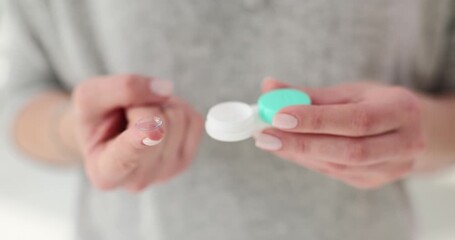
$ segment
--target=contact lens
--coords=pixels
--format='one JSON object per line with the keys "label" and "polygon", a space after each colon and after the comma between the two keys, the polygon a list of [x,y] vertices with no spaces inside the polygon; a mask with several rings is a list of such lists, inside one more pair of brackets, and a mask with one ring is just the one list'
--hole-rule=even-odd
{"label": "contact lens", "polygon": [[159,117],[155,117],[151,118],[147,118],[139,120],[136,124],[135,124],[138,129],[142,131],[152,131],[158,129],[158,128],[162,128],[163,124],[163,120]]}

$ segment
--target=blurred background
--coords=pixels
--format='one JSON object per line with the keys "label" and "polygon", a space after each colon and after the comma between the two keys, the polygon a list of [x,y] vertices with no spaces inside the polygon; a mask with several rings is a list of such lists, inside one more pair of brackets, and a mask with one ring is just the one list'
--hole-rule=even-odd
{"label": "blurred background", "polygon": [[[47,239],[71,240],[75,228],[77,213],[75,207],[78,200],[77,193],[77,186],[78,176],[75,169],[62,169],[44,166],[38,164],[12,151],[6,139],[0,139],[0,240],[25,240],[32,239],[36,240]],[[449,169],[444,173],[434,176],[416,177],[407,181],[406,186],[409,192],[411,202],[415,210],[416,240],[455,240],[455,169]],[[8,63],[4,53],[4,49],[0,47],[0,93],[8,72]],[[5,32],[2,26],[2,18],[3,0],[0,0],[0,43],[3,47]],[[9,99],[2,99],[0,94],[0,105]],[[6,131],[2,125],[1,131]]]}
{"label": "blurred background", "polygon": [[[76,213],[74,207],[77,200],[77,176],[75,170],[51,168],[36,164],[25,157],[16,155],[11,149],[8,142],[3,137],[0,141],[0,240],[27,240],[31,239],[38,240],[52,240],[50,239],[68,240],[72,239],[76,217]],[[6,99],[2,99],[2,86],[4,85],[8,70],[7,60],[5,59],[4,48],[5,30],[3,26],[3,8],[4,1],[0,0],[0,108]],[[0,131],[6,131],[5,127],[1,126]]]}

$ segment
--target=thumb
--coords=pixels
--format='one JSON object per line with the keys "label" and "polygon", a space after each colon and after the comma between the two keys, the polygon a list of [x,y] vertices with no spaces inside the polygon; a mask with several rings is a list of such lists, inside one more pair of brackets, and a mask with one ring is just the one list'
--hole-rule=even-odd
{"label": "thumb", "polygon": [[91,166],[91,179],[93,184],[99,188],[107,190],[114,188],[122,184],[126,179],[141,163],[145,159],[155,159],[160,153],[156,148],[159,143],[163,140],[164,136],[162,125],[162,120],[158,118],[138,120],[134,126],[130,126],[123,132],[114,139],[109,142],[97,157],[98,158],[88,162]]}

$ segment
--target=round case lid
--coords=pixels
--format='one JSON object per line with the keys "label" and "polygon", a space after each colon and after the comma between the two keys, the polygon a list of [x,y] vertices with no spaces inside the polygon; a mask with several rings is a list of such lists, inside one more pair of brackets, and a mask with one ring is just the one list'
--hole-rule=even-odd
{"label": "round case lid", "polygon": [[225,102],[216,105],[211,108],[208,113],[206,123],[205,125],[208,135],[217,140],[228,142],[232,142],[244,140],[250,137],[255,128],[256,111],[250,105],[240,102]]}
{"label": "round case lid", "polygon": [[311,101],[310,97],[305,93],[301,91],[294,89],[277,89],[264,94],[259,97],[258,101],[259,115],[262,120],[267,123],[271,124],[274,117],[280,110],[284,108],[289,106],[302,105],[310,105]]}

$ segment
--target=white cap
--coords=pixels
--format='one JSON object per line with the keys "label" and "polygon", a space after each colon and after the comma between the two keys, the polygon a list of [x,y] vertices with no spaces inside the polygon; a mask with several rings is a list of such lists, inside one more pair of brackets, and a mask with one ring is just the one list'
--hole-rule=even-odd
{"label": "white cap", "polygon": [[251,106],[245,103],[239,102],[225,102],[216,105],[211,108],[208,113],[206,122],[205,124],[206,130],[209,136],[217,140],[225,142],[232,142],[241,141],[250,138],[256,130],[257,131],[261,124],[258,124],[258,115],[256,106]]}

